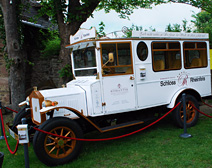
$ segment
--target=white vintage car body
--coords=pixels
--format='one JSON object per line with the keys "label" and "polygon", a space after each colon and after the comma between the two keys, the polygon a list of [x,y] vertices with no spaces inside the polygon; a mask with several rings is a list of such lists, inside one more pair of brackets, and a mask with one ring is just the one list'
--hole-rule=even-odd
{"label": "white vintage car body", "polygon": [[[170,108],[174,107],[177,98],[182,92],[186,91],[191,92],[199,98],[211,95],[211,81],[210,66],[209,49],[208,34],[166,33],[149,33],[134,32],[134,38],[94,39],[87,40],[84,38],[91,37],[94,32],[93,30],[90,36],[88,32],[79,31],[81,32],[71,37],[72,44],[66,47],[71,48],[72,66],[75,79],[66,84],[65,88],[52,89],[37,91],[42,98],[42,100],[36,95],[30,95],[30,103],[32,111],[33,121],[38,124],[41,124],[44,120],[48,119],[47,112],[55,109],[54,116],[65,116],[74,119],[80,117],[66,107],[73,109],[85,117],[94,117],[120,113],[144,109],[164,105]],[[104,75],[102,70],[105,65],[101,58],[103,54],[101,49],[104,44],[115,44],[113,43],[122,44],[126,43],[130,45],[131,59],[131,67],[132,69],[130,73],[114,75]],[[155,71],[153,67],[152,47],[154,42],[171,44],[172,43],[178,43],[180,46],[179,54],[175,57],[181,57],[181,67],[177,69],[161,71]],[[205,43],[206,48],[204,50],[207,56],[207,60],[204,67],[198,68],[185,68],[184,65],[185,65],[183,57],[185,51],[183,49],[185,42],[195,42],[195,44],[200,44]],[[79,68],[75,66],[75,56],[73,52],[82,49],[91,48],[89,47],[94,47],[95,57],[95,66]],[[136,48],[141,41],[147,45],[148,53],[146,60],[142,61],[138,58]],[[58,102],[57,106],[44,107],[41,102],[45,100],[49,100]],[[80,71],[85,71],[93,70],[97,73],[90,75],[81,76],[76,74]],[[94,58],[90,57],[91,52],[87,55],[89,60]],[[42,115],[46,114],[46,119],[42,119]]]}
{"label": "white vintage car body", "polygon": [[66,84],[63,88],[40,90],[34,89],[25,102],[20,103],[20,106],[27,104],[31,108],[26,108],[17,114],[15,124],[11,127],[16,129],[16,125],[20,123],[21,118],[26,117],[29,124],[29,134],[33,136],[33,146],[35,153],[40,160],[48,166],[54,166],[70,162],[78,156],[82,147],[83,134],[91,131],[96,130],[102,133],[144,123],[147,121],[159,120],[160,115],[159,108],[152,108],[157,107],[175,108],[172,112],[173,123],[177,126],[181,128],[185,126],[190,127],[196,125],[199,115],[198,109],[202,97],[211,96],[211,82],[208,34],[181,33],[133,32],[133,38],[103,38],[97,39],[95,29],[90,30],[81,30],[71,37],[71,45],[67,46],[71,51],[72,68],[74,79]]}

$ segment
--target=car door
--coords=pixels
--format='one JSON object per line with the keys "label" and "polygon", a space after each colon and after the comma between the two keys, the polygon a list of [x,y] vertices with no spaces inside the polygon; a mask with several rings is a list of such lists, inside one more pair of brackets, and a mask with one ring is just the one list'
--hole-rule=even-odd
{"label": "car door", "polygon": [[[102,70],[103,102],[104,100],[103,106],[104,104],[104,112],[107,113],[115,113],[119,112],[128,111],[135,109],[135,83],[133,69],[131,43],[129,42],[115,42],[113,43],[101,43]],[[109,55],[112,55],[113,58],[109,58]]]}

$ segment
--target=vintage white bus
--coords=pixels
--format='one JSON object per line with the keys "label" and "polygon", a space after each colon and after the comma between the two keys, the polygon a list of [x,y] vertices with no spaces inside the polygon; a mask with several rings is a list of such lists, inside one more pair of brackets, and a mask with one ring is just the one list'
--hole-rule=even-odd
{"label": "vintage white bus", "polygon": [[[33,124],[37,125],[41,129],[56,134],[71,137],[82,138],[84,133],[95,129],[100,132],[104,132],[125,127],[143,123],[148,120],[156,117],[155,110],[148,109],[155,107],[165,107],[171,109],[182,99],[182,93],[186,93],[186,118],[188,127],[193,126],[197,123],[199,114],[191,105],[198,107],[202,97],[211,96],[211,82],[208,34],[156,32],[132,32],[132,38],[104,38],[96,39],[96,29],[86,30],[81,29],[73,36],[71,36],[71,44],[66,47],[71,49],[71,56],[74,79],[66,84],[66,88],[61,88],[37,91],[35,89],[30,95],[25,102],[19,104],[21,105],[28,104],[31,108],[26,112],[31,114]],[[34,137],[33,144],[36,155],[42,162],[49,166],[67,163],[79,155],[82,143],[83,142],[74,140],[69,140],[52,136],[36,131]],[[183,127],[183,113],[182,106],[180,104],[172,114],[172,118],[177,126]],[[18,114],[15,123],[19,122],[20,118],[27,114],[23,112]]]}

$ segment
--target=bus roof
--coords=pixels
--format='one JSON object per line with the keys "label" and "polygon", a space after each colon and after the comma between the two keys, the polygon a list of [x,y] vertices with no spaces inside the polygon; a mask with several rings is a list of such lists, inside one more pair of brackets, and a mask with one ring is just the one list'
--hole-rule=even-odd
{"label": "bus roof", "polygon": [[[97,29],[93,28],[89,30],[85,29],[80,29],[75,35],[71,36],[70,37],[70,44],[65,47],[68,48],[74,48],[75,45],[81,43],[85,43],[86,41],[86,45],[88,45],[92,46],[91,43],[88,44],[89,41],[93,41],[106,40],[133,40],[142,39],[142,40],[146,39],[147,40],[152,39],[167,40],[165,39],[172,40],[177,40],[175,39],[182,40],[186,40],[184,39],[191,40],[208,40],[209,38],[209,34],[207,33],[196,33],[168,32],[157,32],[139,31],[132,31],[132,37],[128,38],[123,36],[121,37],[105,37],[98,39],[97,38],[96,34],[96,30]],[[77,45],[78,47],[80,46],[78,45]]]}
{"label": "bus roof", "polygon": [[132,37],[145,38],[159,38],[176,39],[174,38],[179,39],[209,39],[209,34],[207,33],[193,33],[171,32],[156,32],[140,31],[132,31]]}

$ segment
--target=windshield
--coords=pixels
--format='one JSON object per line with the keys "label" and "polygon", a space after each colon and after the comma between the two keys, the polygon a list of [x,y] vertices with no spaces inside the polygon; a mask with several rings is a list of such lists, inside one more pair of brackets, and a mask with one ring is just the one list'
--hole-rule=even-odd
{"label": "windshield", "polygon": [[73,51],[74,69],[76,77],[77,76],[92,76],[96,75],[97,72],[96,65],[95,47],[88,47],[90,48],[86,48]]}

